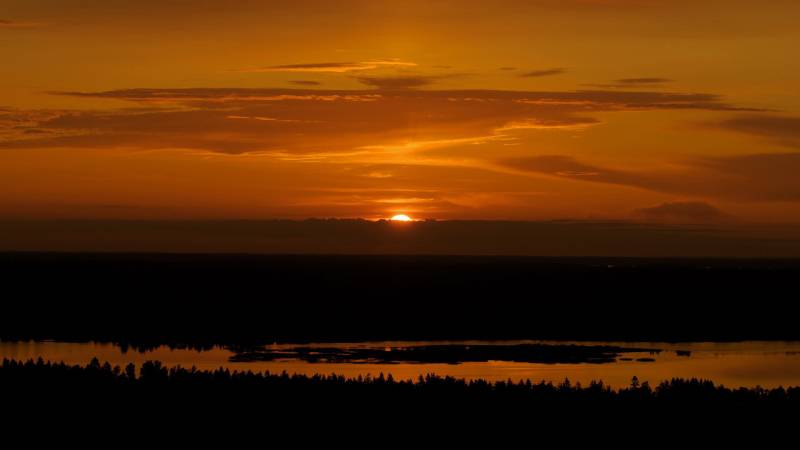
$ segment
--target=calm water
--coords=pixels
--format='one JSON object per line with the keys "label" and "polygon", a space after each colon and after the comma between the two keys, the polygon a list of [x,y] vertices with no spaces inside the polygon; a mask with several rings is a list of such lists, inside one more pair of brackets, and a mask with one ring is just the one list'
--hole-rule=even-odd
{"label": "calm water", "polygon": [[[628,385],[633,376],[655,383],[674,377],[710,379],[730,387],[759,385],[765,387],[800,386],[800,342],[678,343],[628,343],[596,342],[590,344],[604,344],[664,350],[656,355],[648,351],[621,355],[635,360],[603,364],[584,363],[572,364],[517,363],[504,361],[474,362],[457,364],[313,363],[296,360],[285,360],[262,362],[230,362],[229,358],[235,354],[219,347],[208,351],[174,350],[164,347],[142,353],[135,351],[122,352],[120,348],[112,344],[45,342],[0,342],[0,358],[11,358],[22,360],[41,358],[52,361],[61,361],[71,364],[85,364],[95,357],[114,366],[160,359],[167,366],[196,367],[200,369],[213,369],[224,367],[234,370],[245,370],[312,374],[317,373],[334,373],[349,376],[390,373],[396,378],[407,379],[430,373],[471,379],[480,378],[491,380],[526,379],[559,382],[567,378],[574,382],[588,383],[593,380],[601,380],[616,387]],[[316,347],[373,347],[387,349],[427,344],[419,342],[378,342],[357,344],[311,344]],[[541,341],[515,341],[502,344],[529,343],[549,343]],[[692,351],[690,356],[678,356],[679,351]],[[638,358],[654,358],[652,362],[634,361]],[[276,345],[272,347],[277,349],[297,347]],[[457,342],[472,345],[482,342],[462,342]]]}

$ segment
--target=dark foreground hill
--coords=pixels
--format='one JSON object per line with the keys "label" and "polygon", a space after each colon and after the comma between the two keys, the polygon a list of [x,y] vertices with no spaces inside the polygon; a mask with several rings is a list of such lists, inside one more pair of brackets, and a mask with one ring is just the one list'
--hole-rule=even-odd
{"label": "dark foreground hill", "polygon": [[0,321],[0,339],[104,340],[139,345],[163,343],[201,345],[220,344],[245,345],[278,341],[340,341],[396,339],[537,339],[673,341],[771,339],[800,339],[796,318],[800,308],[794,294],[800,275],[800,262],[791,260],[653,259],[408,256],[317,256],[0,253],[0,271],[4,296]]}

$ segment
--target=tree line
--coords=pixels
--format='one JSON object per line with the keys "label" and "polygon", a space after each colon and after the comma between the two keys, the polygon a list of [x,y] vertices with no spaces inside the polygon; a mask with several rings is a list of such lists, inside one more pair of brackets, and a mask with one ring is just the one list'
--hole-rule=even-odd
{"label": "tree line", "polygon": [[229,401],[263,402],[274,405],[300,404],[321,405],[342,402],[367,405],[390,404],[398,406],[430,404],[449,405],[472,405],[539,408],[587,407],[614,408],[689,408],[787,409],[800,412],[800,387],[776,388],[750,387],[729,388],[707,380],[674,378],[653,386],[634,377],[629,386],[615,389],[601,381],[594,381],[586,385],[565,380],[561,383],[506,380],[493,382],[481,379],[469,380],[431,374],[412,380],[395,379],[390,375],[348,377],[334,374],[316,374],[312,375],[245,371],[234,371],[224,368],[213,370],[164,366],[160,361],[148,361],[138,367],[132,363],[122,367],[99,362],[96,358],[86,365],[69,365],[62,362],[46,362],[41,359],[23,361],[4,359],[0,368],[0,387],[5,394],[20,393],[53,396],[76,396],[84,399],[99,396],[109,399],[158,398],[162,401],[201,397],[208,401],[223,398]]}

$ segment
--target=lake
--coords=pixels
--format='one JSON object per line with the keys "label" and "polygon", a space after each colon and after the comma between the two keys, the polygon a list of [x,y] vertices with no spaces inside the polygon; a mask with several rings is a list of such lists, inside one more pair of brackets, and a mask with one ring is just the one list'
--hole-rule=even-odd
{"label": "lake", "polygon": [[93,357],[116,366],[158,359],[167,366],[194,367],[211,370],[224,367],[229,369],[310,374],[318,373],[350,376],[391,374],[397,379],[408,379],[431,373],[469,379],[550,381],[557,383],[565,379],[586,384],[593,380],[601,380],[615,387],[628,386],[633,376],[653,384],[672,378],[703,378],[731,387],[800,386],[800,342],[771,342],[753,341],[726,343],[649,343],[514,341],[376,342],[337,344],[278,344],[265,346],[246,354],[219,347],[208,350],[174,349],[164,346],[145,351],[126,350],[114,344],[93,342],[81,343],[43,341],[16,342],[0,342],[0,358],[23,360],[40,358],[72,364],[87,364]]}

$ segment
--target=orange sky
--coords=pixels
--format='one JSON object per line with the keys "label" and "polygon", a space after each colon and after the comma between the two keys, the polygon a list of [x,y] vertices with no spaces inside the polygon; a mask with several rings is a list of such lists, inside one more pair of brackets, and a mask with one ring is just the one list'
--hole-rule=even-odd
{"label": "orange sky", "polygon": [[0,27],[0,218],[207,219],[339,217],[381,218],[397,214],[444,219],[633,219],[660,222],[800,222],[800,31],[800,2],[793,0],[562,0],[244,1],[1,0]]}

